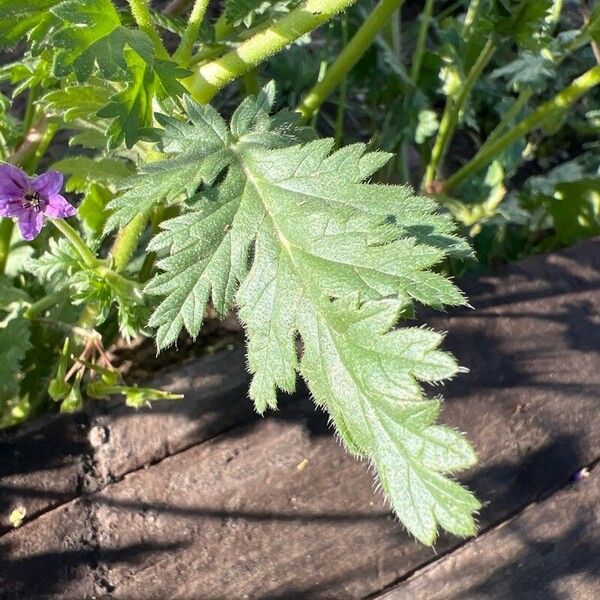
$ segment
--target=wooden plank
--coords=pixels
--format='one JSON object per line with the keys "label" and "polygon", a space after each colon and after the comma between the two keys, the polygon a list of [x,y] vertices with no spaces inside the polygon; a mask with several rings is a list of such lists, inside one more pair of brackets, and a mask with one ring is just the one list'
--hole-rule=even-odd
{"label": "wooden plank", "polygon": [[[103,586],[116,598],[143,598],[160,584],[161,596],[188,598],[258,597],[357,598],[380,590],[436,556],[407,538],[372,490],[372,480],[365,467],[346,456],[307,401],[295,403],[294,410],[287,409],[246,428],[239,428],[206,444],[186,450],[85,499],[94,517],[98,561],[93,569],[102,573]],[[600,332],[595,315],[600,313],[599,277],[600,245],[595,241],[557,257],[542,257],[511,267],[502,277],[479,280],[471,302],[482,308],[477,312],[459,311],[446,318],[436,318],[436,326],[450,331],[448,344],[473,372],[452,384],[442,418],[468,432],[480,452],[481,463],[465,480],[489,503],[481,517],[482,526],[494,525],[527,504],[563,485],[574,471],[597,458],[600,446],[600,415],[596,409],[600,388]],[[30,529],[65,522],[68,507],[62,507],[1,539],[9,548],[0,568],[4,586],[10,586],[11,555],[26,546]],[[449,550],[457,540],[442,538],[437,551]],[[60,553],[62,544],[52,541],[46,551]]]}
{"label": "wooden plank", "polygon": [[596,468],[589,477],[558,492],[546,500],[531,506],[513,518],[418,572],[397,588],[377,597],[382,600],[550,600],[554,599],[589,600],[600,597],[600,469]]}
{"label": "wooden plank", "polygon": [[0,535],[12,529],[8,519],[13,507],[24,506],[27,512],[27,521],[86,492],[94,491],[132,471],[212,437],[239,423],[256,418],[245,396],[249,377],[246,371],[242,348],[238,347],[232,350],[217,353],[187,363],[158,375],[148,385],[186,394],[183,401],[158,403],[137,411],[127,407],[121,402],[88,402],[84,413],[76,415],[56,415],[43,418],[6,432],[0,432]]}

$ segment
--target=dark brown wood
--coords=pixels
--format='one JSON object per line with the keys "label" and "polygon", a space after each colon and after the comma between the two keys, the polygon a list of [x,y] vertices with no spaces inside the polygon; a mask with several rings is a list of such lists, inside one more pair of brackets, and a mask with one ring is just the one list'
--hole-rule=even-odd
{"label": "dark brown wood", "polygon": [[158,402],[147,408],[136,410],[124,406],[122,402],[101,403],[97,401],[88,403],[84,413],[77,415],[58,415],[44,418],[0,435],[0,535],[12,529],[8,518],[13,507],[24,506],[29,520],[86,492],[94,491],[132,471],[208,439],[241,422],[256,418],[245,396],[249,378],[242,349],[238,347],[194,360],[157,376],[148,385],[186,395],[183,401]]}
{"label": "dark brown wood", "polygon": [[520,514],[416,573],[401,586],[377,597],[382,600],[593,600],[600,597],[600,471],[597,467],[589,477],[565,488],[544,501],[530,506]]}
{"label": "dark brown wood", "polygon": [[[140,421],[124,408],[114,421],[107,415],[109,432],[94,458],[101,456],[103,490],[64,505],[0,538],[0,587],[8,598],[38,593],[55,573],[42,561],[33,561],[27,583],[19,577],[31,534],[43,540],[43,531],[69,531],[82,540],[77,547],[51,533],[45,546],[36,546],[31,553],[80,557],[60,571],[54,598],[82,597],[79,579],[92,582],[85,590],[89,597],[110,593],[113,598],[357,598],[380,591],[437,556],[410,539],[393,519],[374,489],[366,466],[349,458],[326,427],[326,420],[305,400],[198,446],[189,433],[195,429],[183,419],[171,423],[169,429],[156,427],[160,420],[146,416]],[[506,269],[500,276],[467,281],[466,286],[477,311],[459,311],[430,320],[438,328],[449,330],[447,345],[472,372],[449,385],[442,420],[466,431],[476,444],[482,462],[463,478],[488,504],[481,514],[482,527],[494,526],[532,502],[561,488],[581,466],[593,462],[600,454],[600,357],[600,294],[600,242],[594,241],[562,254],[532,259]],[[437,544],[438,555],[452,549],[459,541],[444,537]],[[121,477],[149,461],[158,463],[110,485],[111,476]],[[135,439],[136,451],[127,453],[128,435]],[[190,427],[178,438],[177,426]],[[78,580],[68,574],[77,567]],[[91,547],[93,560],[84,552]],[[235,402],[245,401],[241,392]]]}

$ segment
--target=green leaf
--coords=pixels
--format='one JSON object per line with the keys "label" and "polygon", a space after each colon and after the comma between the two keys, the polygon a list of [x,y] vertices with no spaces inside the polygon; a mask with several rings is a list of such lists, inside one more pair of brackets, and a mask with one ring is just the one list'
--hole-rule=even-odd
{"label": "green leaf", "polygon": [[[157,115],[158,120],[165,128],[162,134],[162,150],[167,153],[178,153],[173,159],[144,165],[139,175],[123,182],[121,187],[130,189],[108,205],[113,212],[107,221],[106,232],[126,225],[140,212],[148,212],[162,201],[170,202],[182,197],[192,197],[200,184],[211,184],[234,157],[228,145],[233,137],[226,124],[214,108],[209,105],[200,106],[187,97],[185,103],[191,123],[185,123],[172,117]],[[235,118],[237,135],[251,141],[255,135],[261,136],[259,142],[272,147],[280,147],[312,138],[311,130],[299,126],[299,115],[285,111],[271,119],[267,118],[273,98],[273,93],[267,89],[260,97],[260,109],[244,101],[240,107]]]}
{"label": "green leaf", "polygon": [[546,201],[547,207],[553,218],[556,231],[556,236],[559,242],[566,245],[600,234],[600,179],[584,179],[570,182],[564,181],[556,184],[554,196]]}
{"label": "green leaf", "polygon": [[[151,241],[149,249],[168,254],[157,263],[162,272],[147,285],[146,292],[162,298],[149,323],[156,328],[159,349],[174,343],[183,327],[194,337],[199,331],[208,301],[223,315],[236,304],[248,335],[248,364],[253,377],[250,392],[259,413],[276,405],[276,390],[293,391],[298,373],[305,379],[317,403],[327,410],[347,448],[374,463],[382,487],[405,526],[423,543],[432,544],[439,526],[458,535],[472,535],[475,530],[473,514],[480,506],[474,496],[446,475],[474,464],[475,452],[458,432],[434,424],[441,402],[425,398],[419,382],[439,382],[457,374],[455,359],[438,349],[442,336],[426,329],[395,327],[399,318],[412,313],[414,301],[436,307],[465,303],[457,287],[431,269],[464,244],[454,237],[454,226],[448,217],[437,212],[434,201],[414,196],[408,187],[368,184],[369,177],[386,163],[390,155],[368,152],[361,143],[334,152],[332,139],[299,144],[288,121],[285,136],[276,134],[282,116],[267,117],[274,93],[268,88],[257,98],[247,99],[232,117],[229,129],[213,109],[187,102],[190,124],[165,119],[164,149],[176,155],[150,169],[155,200],[182,194],[191,200],[188,211],[162,224],[162,232]],[[124,224],[151,189],[135,192],[131,189],[113,203],[119,214],[112,223]],[[303,353],[298,356],[297,337],[303,341]]]}
{"label": "green leaf", "polygon": [[49,284],[54,289],[60,289],[67,285],[70,279],[74,274],[79,272],[83,267],[79,257],[70,244],[63,238],[56,239],[50,237],[49,244],[49,249],[37,258],[27,260],[25,264],[25,270],[37,277],[41,282]]}
{"label": "green leaf", "polygon": [[224,12],[227,23],[234,26],[238,26],[243,23],[247,28],[257,24],[257,21],[261,21],[268,18],[272,18],[290,11],[295,6],[299,4],[299,0],[227,0],[225,3]]}
{"label": "green leaf", "polygon": [[188,72],[178,68],[174,63],[156,60],[150,65],[135,55],[129,55],[128,60],[132,81],[121,91],[111,97],[109,104],[96,113],[102,118],[114,118],[113,124],[108,128],[109,148],[115,148],[125,141],[126,147],[131,148],[139,139],[153,139],[153,107],[152,102],[155,95],[161,98],[171,98],[183,94],[185,90],[177,78],[186,76]]}
{"label": "green leaf", "polygon": [[0,48],[17,44],[25,37],[45,28],[50,21],[52,16],[49,11],[63,0],[0,0]]}
{"label": "green leaf", "polygon": [[74,191],[82,191],[85,183],[94,182],[108,185],[113,182],[117,182],[132,175],[133,171],[129,164],[116,158],[106,157],[95,159],[83,156],[72,156],[60,160],[52,164],[52,168],[70,176],[70,179],[65,189],[69,192]]}
{"label": "green leaf", "polygon": [[503,78],[507,80],[507,87],[519,90],[525,85],[531,86],[537,89],[543,89],[549,79],[555,76],[555,68],[554,63],[542,54],[536,54],[526,51],[513,61],[493,71],[490,76],[492,79]]}
{"label": "green leaf", "polygon": [[85,119],[89,119],[95,115],[99,110],[107,104],[111,91],[109,88],[88,82],[86,85],[69,86],[63,89],[50,91],[42,99],[42,104],[51,115],[56,115],[61,116],[68,122],[81,118]]}
{"label": "green leaf", "polygon": [[65,76],[73,72],[80,83],[87,80],[97,65],[103,77],[110,80],[123,80],[128,78],[129,72],[124,50],[128,46],[147,62],[152,62],[154,48],[151,41],[144,33],[123,27],[118,13],[110,0],[88,0],[84,3],[77,0],[66,0],[53,8],[52,13],[62,20],[63,25],[52,37],[52,43],[59,48],[55,56],[54,71],[57,76]]}
{"label": "green leaf", "polygon": [[6,322],[0,324],[0,409],[3,402],[17,395],[19,391],[19,376],[21,372],[21,363],[24,358],[27,351],[30,347],[30,339],[29,324],[27,320],[19,316],[15,316]]}

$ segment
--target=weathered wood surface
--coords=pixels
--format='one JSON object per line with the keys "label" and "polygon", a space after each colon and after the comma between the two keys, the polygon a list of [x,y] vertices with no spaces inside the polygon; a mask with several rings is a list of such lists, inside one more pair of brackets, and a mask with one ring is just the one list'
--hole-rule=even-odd
{"label": "weathered wood surface", "polygon": [[13,432],[0,434],[0,534],[12,529],[7,518],[11,508],[20,505],[27,507],[27,521],[86,492],[94,491],[132,471],[208,439],[244,421],[254,418],[251,405],[245,397],[249,377],[246,371],[242,348],[217,353],[172,369],[153,380],[149,385],[185,395],[184,401],[158,403],[135,412],[119,403],[88,403],[84,413],[76,416],[56,415],[26,425]]}
{"label": "weathered wood surface", "polygon": [[[374,492],[366,466],[348,458],[326,427],[326,419],[305,398],[262,420],[250,420],[241,390],[247,384],[240,355],[209,386],[199,374],[190,379],[173,372],[176,389],[189,388],[194,398],[213,398],[210,419],[190,402],[180,415],[173,407],[139,414],[126,409],[89,419],[95,444],[85,460],[85,482],[48,505],[45,514],[0,538],[0,590],[3,598],[49,596],[53,598],[109,597],[114,598],[357,598],[377,593],[451,550],[460,540],[441,538],[436,554],[409,539]],[[463,479],[488,503],[480,518],[483,529],[496,526],[531,503],[562,488],[581,466],[593,463],[600,455],[600,294],[600,241],[596,240],[559,254],[536,258],[511,266],[498,275],[463,282],[477,311],[457,311],[430,319],[432,325],[449,331],[447,345],[472,372],[449,384],[442,419],[466,431],[475,443],[482,462]],[[21,487],[31,485],[32,493],[19,492],[26,508],[39,488],[33,475]],[[0,481],[6,509],[15,499],[5,478]],[[231,383],[222,406],[217,392],[224,383]],[[76,451],[70,463],[80,473]],[[15,460],[16,469],[31,462]],[[204,367],[189,365],[194,374]],[[241,419],[246,425],[230,428]],[[227,425],[218,424],[226,413]],[[13,471],[9,483],[20,475]],[[238,383],[229,373],[237,371]]]}
{"label": "weathered wood surface", "polygon": [[377,598],[381,600],[499,600],[512,599],[545,600],[563,599],[576,600],[594,600],[600,596],[600,537],[597,532],[600,525],[600,469],[596,468],[589,477],[560,491],[543,501],[530,506],[518,515],[418,572],[399,587]]}

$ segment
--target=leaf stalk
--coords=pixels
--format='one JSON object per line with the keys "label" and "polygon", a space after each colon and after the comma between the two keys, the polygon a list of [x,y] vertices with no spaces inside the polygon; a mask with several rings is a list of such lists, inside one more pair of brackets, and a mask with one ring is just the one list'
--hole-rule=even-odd
{"label": "leaf stalk", "polygon": [[519,124],[484,147],[466,164],[449,178],[443,185],[444,191],[450,191],[454,189],[470,176],[488,164],[496,156],[508,146],[542,124],[558,112],[565,111],[589,90],[600,84],[600,64],[593,67],[577,78],[569,85],[562,90],[552,99],[542,104],[532,113],[523,119]]}
{"label": "leaf stalk", "polygon": [[208,103],[219,90],[229,83],[250,70],[300,37],[318,27],[355,2],[355,0],[306,0],[302,5],[244,42],[236,49],[213,61],[200,66],[191,77],[184,81],[194,99],[200,103]]}
{"label": "leaf stalk", "polygon": [[385,26],[393,13],[403,4],[404,0],[381,0],[364,22],[328,69],[323,79],[314,86],[308,93],[296,109],[301,114],[304,121],[308,121],[314,112],[343,80],[364,54],[371,45],[381,29]]}

